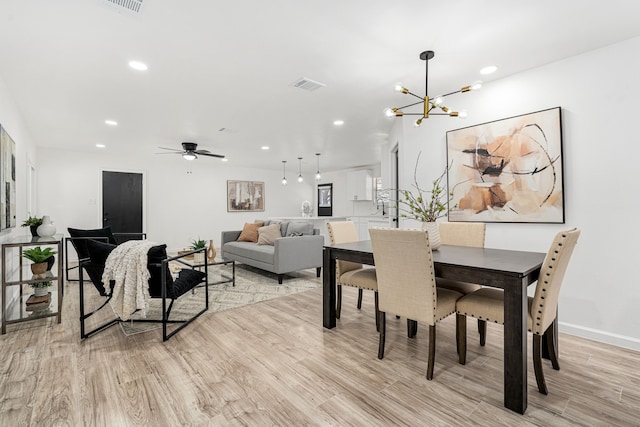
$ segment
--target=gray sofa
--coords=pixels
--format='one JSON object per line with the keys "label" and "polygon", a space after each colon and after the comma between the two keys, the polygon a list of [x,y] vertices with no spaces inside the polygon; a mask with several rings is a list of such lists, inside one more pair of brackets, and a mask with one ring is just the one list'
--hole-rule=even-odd
{"label": "gray sofa", "polygon": [[[320,235],[319,229],[314,229],[310,222],[281,222],[280,226],[282,238],[276,238],[273,245],[260,245],[252,242],[236,241],[241,234],[241,230],[229,231],[221,231],[221,257],[225,260],[233,260],[274,273],[278,274],[278,283],[282,284],[284,274],[308,268],[316,268],[317,277],[319,278],[323,261],[322,253],[324,242],[324,236]],[[272,222],[266,220],[265,226]],[[302,229],[303,235],[299,235]]]}

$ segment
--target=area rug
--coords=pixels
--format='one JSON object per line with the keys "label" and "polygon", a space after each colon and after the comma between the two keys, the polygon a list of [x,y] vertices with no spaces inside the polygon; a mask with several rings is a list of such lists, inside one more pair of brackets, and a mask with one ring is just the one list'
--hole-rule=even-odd
{"label": "area rug", "polygon": [[[299,271],[284,276],[283,284],[278,284],[277,275],[242,264],[236,264],[236,282],[234,287],[231,283],[209,285],[209,310],[203,316],[218,312],[236,308],[302,292],[317,288],[322,285],[322,278],[317,278],[315,269]],[[200,287],[180,297],[174,304],[170,316],[170,320],[182,320],[187,319],[204,307],[205,287]],[[162,323],[147,322],[134,316],[135,322],[121,322],[120,325],[125,335],[132,335],[160,328]],[[213,266],[209,268],[209,283],[215,283],[223,280],[222,276],[231,277],[231,265],[226,266]],[[161,319],[161,309],[162,299],[152,298],[149,303],[146,319]]]}

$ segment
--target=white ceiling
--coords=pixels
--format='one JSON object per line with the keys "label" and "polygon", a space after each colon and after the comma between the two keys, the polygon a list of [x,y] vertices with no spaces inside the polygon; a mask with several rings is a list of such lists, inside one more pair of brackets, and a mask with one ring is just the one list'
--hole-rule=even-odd
{"label": "white ceiling", "polygon": [[[145,162],[157,159],[158,146],[178,148],[182,141],[196,141],[200,148],[227,155],[232,165],[282,168],[281,160],[288,160],[288,170],[297,170],[297,157],[303,157],[304,172],[316,171],[315,152],[321,153],[321,170],[332,170],[376,163],[393,121],[382,115],[384,107],[408,104],[409,98],[392,92],[393,83],[401,81],[419,95],[424,95],[424,62],[417,57],[422,50],[435,50],[435,57],[429,64],[429,95],[437,95],[480,79],[486,82],[640,35],[640,2],[625,0],[594,1],[574,0],[515,1],[511,0],[404,1],[352,0],[295,1],[291,0],[143,0],[141,12],[135,16],[105,4],[105,0],[0,0],[0,76],[14,97],[34,142],[39,146],[94,151],[96,142],[106,144],[106,150],[138,156]],[[301,76],[327,84],[312,93],[290,87]],[[149,64],[148,72],[131,70],[126,63],[134,59]],[[500,69],[488,78],[479,76],[480,67],[493,64]],[[105,126],[104,119],[118,120],[118,127]],[[346,121],[340,128],[332,124],[337,118]],[[197,162],[220,162],[214,158],[200,158]],[[262,144],[272,147],[268,152],[261,151]]]}

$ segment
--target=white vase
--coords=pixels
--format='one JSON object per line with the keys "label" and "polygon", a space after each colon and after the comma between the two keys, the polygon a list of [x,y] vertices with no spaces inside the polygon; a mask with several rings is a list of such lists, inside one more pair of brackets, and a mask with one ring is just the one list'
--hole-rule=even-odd
{"label": "white vase", "polygon": [[49,288],[47,287],[35,287],[37,288],[33,288],[34,294],[36,296],[45,296],[48,294],[49,290]]}
{"label": "white vase", "polygon": [[432,250],[437,250],[441,245],[439,230],[439,226],[437,222],[422,222],[422,229],[428,231],[429,241]]}
{"label": "white vase", "polygon": [[37,234],[41,237],[50,237],[54,235],[56,231],[56,228],[51,221],[49,216],[43,216],[42,223],[37,229]]}

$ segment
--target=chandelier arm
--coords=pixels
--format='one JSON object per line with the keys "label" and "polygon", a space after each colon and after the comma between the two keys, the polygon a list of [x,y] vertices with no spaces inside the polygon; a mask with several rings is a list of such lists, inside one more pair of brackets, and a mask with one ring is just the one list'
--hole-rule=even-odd
{"label": "chandelier arm", "polygon": [[422,99],[421,101],[414,103],[410,104],[400,107],[398,107],[398,110],[402,110],[402,109],[417,105],[418,105],[424,102]]}
{"label": "chandelier arm", "polygon": [[424,98],[411,92],[407,90],[406,94],[412,95],[413,96],[419,99],[423,99]]}
{"label": "chandelier arm", "polygon": [[459,93],[463,92],[460,90],[456,90],[456,91],[445,94],[440,96],[440,97],[444,97]]}

